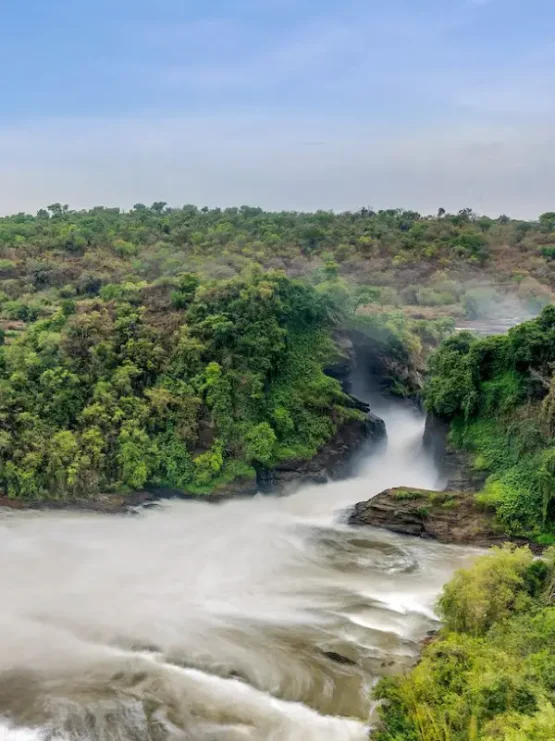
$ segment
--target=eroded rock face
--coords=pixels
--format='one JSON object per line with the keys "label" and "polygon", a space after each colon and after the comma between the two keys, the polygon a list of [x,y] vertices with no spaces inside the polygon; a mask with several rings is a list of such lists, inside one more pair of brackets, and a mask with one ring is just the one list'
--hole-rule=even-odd
{"label": "eroded rock face", "polygon": [[476,492],[482,490],[487,474],[473,469],[470,455],[464,451],[458,450],[448,442],[449,423],[428,414],[425,429],[423,443],[426,450],[431,454],[432,458],[446,489],[461,492]]}
{"label": "eroded rock face", "polygon": [[335,361],[325,368],[325,373],[340,382],[344,392],[350,395],[352,388],[352,377],[357,367],[357,361],[355,348],[349,333],[345,332],[337,332],[334,336],[334,340],[339,351],[339,354]]}
{"label": "eroded rock face", "polygon": [[370,500],[356,504],[347,522],[354,526],[371,526],[385,529],[396,533],[438,540],[439,542],[480,547],[488,547],[509,541],[522,544],[528,541],[509,537],[501,530],[495,520],[494,513],[480,507],[470,493],[450,491],[436,492],[418,489],[399,488],[386,490]]}
{"label": "eroded rock face", "polygon": [[338,357],[325,370],[326,374],[338,380],[346,393],[352,393],[353,377],[365,378],[370,386],[383,393],[389,393],[396,387],[402,387],[413,396],[417,396],[422,389],[424,368],[419,365],[419,359],[411,356],[403,347],[385,346],[358,330],[341,330],[333,336],[339,352]]}
{"label": "eroded rock face", "polygon": [[391,393],[397,394],[395,388],[403,388],[405,392],[414,397],[420,393],[423,383],[422,375],[424,368],[419,366],[417,358],[412,356],[403,346],[384,345],[377,342],[360,331],[352,330],[349,335],[352,344],[358,370],[372,380],[372,385],[379,391],[386,394]]}
{"label": "eroded rock face", "polygon": [[373,444],[377,446],[386,439],[385,422],[368,411],[368,405],[353,398],[353,406],[367,413],[366,420],[350,420],[341,427],[333,438],[310,460],[287,461],[280,464],[275,469],[259,469],[258,474],[258,487],[263,492],[284,491],[304,483],[323,484],[330,480],[336,480],[348,477],[360,456],[367,452],[367,446]]}

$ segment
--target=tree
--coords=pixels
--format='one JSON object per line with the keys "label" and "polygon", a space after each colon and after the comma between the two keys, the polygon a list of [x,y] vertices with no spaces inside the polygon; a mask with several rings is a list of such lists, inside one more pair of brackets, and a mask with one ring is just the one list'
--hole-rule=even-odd
{"label": "tree", "polygon": [[145,430],[140,428],[133,420],[125,423],[118,438],[118,452],[117,459],[120,469],[120,478],[123,485],[133,489],[140,489],[148,480],[150,468],[153,462],[152,446]]}
{"label": "tree", "polygon": [[270,465],[274,458],[274,450],[277,439],[275,432],[269,423],[263,422],[252,429],[246,436],[247,450],[247,459],[264,465]]}
{"label": "tree", "polygon": [[555,232],[555,212],[546,212],[540,216],[539,220],[542,231],[550,233]]}
{"label": "tree", "polygon": [[360,306],[379,303],[382,295],[382,289],[376,286],[360,286],[355,291],[353,303],[353,314],[355,314]]}
{"label": "tree", "polygon": [[494,548],[488,556],[482,558],[469,570],[458,571],[452,581],[445,587],[439,603],[445,623],[450,630],[465,632],[475,635],[482,635],[495,623],[508,616],[515,607],[515,600],[521,595],[520,609],[526,607],[525,592],[527,571],[533,566],[533,556],[529,548]]}
{"label": "tree", "polygon": [[481,261],[487,259],[489,253],[488,248],[488,244],[486,238],[479,233],[469,231],[465,231],[457,237],[455,241],[455,246],[459,248],[461,252]]}

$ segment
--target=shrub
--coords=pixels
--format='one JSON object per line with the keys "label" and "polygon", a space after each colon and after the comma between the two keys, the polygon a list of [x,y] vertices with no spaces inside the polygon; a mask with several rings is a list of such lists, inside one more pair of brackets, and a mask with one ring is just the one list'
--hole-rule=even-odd
{"label": "shrub", "polygon": [[535,560],[527,549],[499,548],[478,559],[470,568],[457,573],[452,581],[445,587],[441,603],[445,611],[446,624],[439,634],[424,650],[420,663],[405,676],[381,680],[374,691],[374,698],[382,701],[379,711],[383,723],[371,736],[379,741],[519,741],[553,739],[555,716],[552,702],[555,685],[555,610],[545,604],[546,588],[553,580],[553,554],[547,554],[545,560]]}
{"label": "shrub", "polygon": [[477,370],[470,356],[470,350],[476,341],[470,333],[462,332],[446,340],[441,347],[430,359],[430,377],[424,389],[424,402],[428,411],[441,418],[452,418],[462,414],[467,419],[475,410],[479,400],[477,377]]}
{"label": "shrub", "polygon": [[265,465],[271,464],[274,458],[277,438],[273,428],[266,421],[252,428],[247,434],[246,439],[247,446],[246,450],[247,460],[259,463]]}
{"label": "shrub", "polygon": [[444,589],[439,605],[447,628],[452,631],[468,633],[476,636],[484,634],[496,623],[506,618],[514,612],[525,609],[529,604],[528,595],[526,591],[527,574],[533,566],[533,556],[528,548],[493,548],[491,554],[479,560],[471,570],[460,570]]}

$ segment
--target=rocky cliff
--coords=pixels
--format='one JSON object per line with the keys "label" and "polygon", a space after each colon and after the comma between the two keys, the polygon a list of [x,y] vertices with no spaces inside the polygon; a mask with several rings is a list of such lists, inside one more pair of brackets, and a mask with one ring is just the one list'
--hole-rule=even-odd
{"label": "rocky cliff", "polygon": [[449,441],[449,423],[428,414],[423,441],[424,447],[432,457],[435,465],[446,489],[462,492],[476,492],[481,490],[485,482],[486,474],[481,471],[476,471],[472,466],[471,458],[469,454],[452,446]]}
{"label": "rocky cliff", "polygon": [[295,460],[284,462],[272,469],[260,468],[257,473],[257,481],[259,489],[264,492],[285,491],[305,483],[325,483],[329,480],[345,478],[351,474],[359,458],[367,452],[369,445],[378,445],[386,439],[385,422],[370,412],[368,405],[353,398],[353,405],[367,414],[364,420],[350,420],[340,427],[335,436],[310,460]]}

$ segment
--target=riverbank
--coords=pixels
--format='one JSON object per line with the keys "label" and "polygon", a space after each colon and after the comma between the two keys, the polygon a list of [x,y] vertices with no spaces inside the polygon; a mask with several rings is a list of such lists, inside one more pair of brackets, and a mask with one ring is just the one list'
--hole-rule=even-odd
{"label": "riverbank", "polygon": [[284,462],[273,468],[258,467],[255,477],[243,476],[222,484],[212,491],[201,493],[170,488],[154,487],[127,493],[96,493],[86,497],[70,497],[31,499],[11,498],[0,495],[0,507],[16,510],[37,510],[98,512],[104,514],[124,514],[134,512],[137,508],[152,506],[161,501],[174,499],[202,501],[215,504],[234,499],[254,497],[258,492],[280,495],[290,493],[302,486],[324,484],[349,478],[358,463],[364,455],[379,447],[386,437],[385,422],[371,412],[367,404],[351,397],[353,406],[361,413],[361,417],[348,419],[330,440],[310,460],[292,460]]}
{"label": "riverbank", "polygon": [[381,722],[372,737],[376,741],[469,741],[547,741],[555,738],[555,696],[553,680],[555,624],[554,593],[555,568],[552,551],[541,560],[535,559],[528,548],[495,548],[477,560],[470,568],[459,571],[445,586],[438,602],[438,609],[443,622],[442,630],[424,647],[420,662],[407,674],[380,681],[374,691],[374,699],[380,702],[379,711]]}

